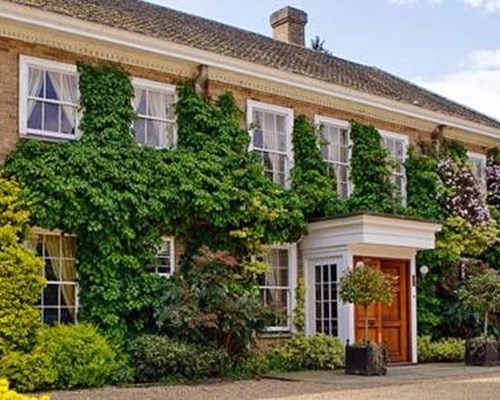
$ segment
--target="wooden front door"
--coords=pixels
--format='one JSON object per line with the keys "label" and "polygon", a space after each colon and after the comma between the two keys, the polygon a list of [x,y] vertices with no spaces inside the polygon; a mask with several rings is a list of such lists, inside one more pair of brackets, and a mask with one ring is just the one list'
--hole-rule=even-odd
{"label": "wooden front door", "polygon": [[[373,258],[355,257],[354,264],[362,260],[368,267],[381,269],[383,272],[396,278],[396,287],[391,305],[375,304],[368,308],[369,328],[369,340],[376,343],[384,343],[388,346],[389,354],[389,361],[393,363],[409,362],[409,345],[410,341],[409,334],[409,323],[410,319],[409,302],[409,262],[405,260]],[[364,317],[364,311],[362,307],[355,307],[355,330],[356,340],[360,341],[364,339],[365,332]]]}

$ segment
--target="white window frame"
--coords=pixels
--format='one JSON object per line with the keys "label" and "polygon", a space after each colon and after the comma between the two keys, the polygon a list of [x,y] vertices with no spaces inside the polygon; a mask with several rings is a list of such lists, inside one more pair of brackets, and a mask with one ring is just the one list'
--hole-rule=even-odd
{"label": "white window frame", "polygon": [[[76,254],[76,247],[75,250],[75,281],[51,280],[46,279],[45,285],[42,289],[40,296],[41,304],[35,307],[40,311],[40,318],[44,324],[44,310],[49,309],[58,309],[58,319],[57,324],[61,324],[61,310],[63,307],[59,304],[56,306],[45,306],[42,300],[44,295],[44,291],[47,285],[58,285],[56,286],[70,285],[75,287],[75,291],[74,320],[73,324],[78,323],[79,299],[78,268],[77,270],[78,261]],[[37,236],[41,237],[46,236],[56,236],[60,238],[61,236],[76,238],[76,235],[65,234],[58,230],[51,231],[49,230],[38,228],[33,228],[31,232],[32,237]],[[44,270],[45,272],[45,264],[44,264],[42,271],[42,276],[45,278]],[[46,259],[52,257],[44,257],[40,256],[45,263]],[[58,296],[61,296],[60,292]],[[60,297],[59,302],[60,304]]]}
{"label": "white window frame", "polygon": [[[132,77],[132,83],[134,90],[134,94],[136,89],[147,89],[160,91],[171,92],[174,96],[174,105],[177,101],[177,94],[175,85],[140,78]],[[172,120],[142,115],[138,113],[135,109],[134,99],[132,99],[132,105],[135,112],[136,112],[140,119],[143,119],[169,123],[173,123],[174,127],[173,134],[173,144],[172,149],[177,146],[177,123],[176,119]],[[170,148],[157,146],[156,149],[168,149]],[[139,143],[137,144],[144,145]]]}
{"label": "white window frame", "polygon": [[469,164],[471,164],[471,167],[475,167],[473,160],[481,160],[481,161],[484,165],[485,176],[481,178],[477,174],[476,170],[472,168],[471,169],[472,172],[476,178],[480,186],[481,191],[485,196],[487,193],[487,185],[486,174],[487,160],[487,156],[484,154],[479,153],[470,151],[467,151],[467,155]]}
{"label": "white window frame", "polygon": [[[287,162],[285,166],[285,189],[289,189],[291,186],[291,177],[290,173],[293,167],[294,163],[292,140],[293,131],[294,111],[293,109],[272,104],[251,100],[247,100],[247,109],[246,111],[247,127],[250,137],[250,142],[249,151],[254,151],[253,140],[253,130],[252,126],[253,122],[253,113],[255,108],[264,111],[284,115],[286,124],[287,136],[286,145],[287,149],[286,153],[279,152],[279,154],[284,154],[287,158]],[[261,148],[255,151],[262,151]]]}
{"label": "white window frame", "polygon": [[[407,203],[407,178],[406,169],[404,165],[407,159],[408,153],[409,142],[409,138],[407,135],[388,131],[380,130],[380,133],[382,137],[382,145],[388,150],[385,145],[383,138],[391,138],[403,141],[403,160],[402,160],[404,172],[403,175],[403,182],[404,182],[402,190],[402,203],[405,207]],[[391,171],[391,175],[399,175],[395,171]],[[392,159],[392,155],[388,155],[391,157]]]}
{"label": "white window frame", "polygon": [[[78,73],[76,65],[52,61],[46,59],[20,55],[19,60],[19,133],[21,137],[28,137],[32,138],[60,140],[60,139],[69,140],[74,140],[79,138],[80,134],[78,130],[78,125],[81,118],[78,111],[74,135],[41,130],[28,129],[27,105],[29,94],[29,67],[36,67],[45,70],[49,70],[61,73],[74,74],[78,77]],[[56,104],[65,104],[61,101],[55,101]],[[78,99],[77,107],[80,105]]]}
{"label": "white window frame", "polygon": [[[154,273],[160,277],[169,278],[174,274],[175,270],[176,263],[175,252],[175,237],[171,236],[162,236],[161,241],[161,245],[163,245],[163,243],[169,243],[170,249],[170,273],[164,273],[158,272],[158,269],[156,265],[154,267]],[[158,252],[155,256],[156,259],[158,259]]]}
{"label": "white window frame", "polygon": [[276,289],[287,290],[288,299],[287,318],[287,326],[267,326],[264,331],[268,333],[295,333],[295,328],[293,325],[293,313],[296,307],[296,300],[295,295],[297,284],[297,243],[291,244],[280,244],[267,247],[268,251],[275,249],[278,250],[288,250],[288,289],[281,286],[259,286],[259,291],[263,289]]}
{"label": "white window frame", "polygon": [[[348,151],[347,164],[339,162],[334,162],[324,159],[324,161],[333,166],[337,165],[342,165],[347,166],[348,171],[347,192],[347,196],[344,198],[348,198],[352,195],[353,187],[351,177],[351,163],[352,153],[351,128],[351,124],[347,121],[337,119],[320,115],[315,115],[315,125],[319,130],[323,124],[332,125],[341,129],[346,129],[348,137]],[[340,197],[339,187],[339,183],[338,176],[336,176],[337,186],[337,192]]]}

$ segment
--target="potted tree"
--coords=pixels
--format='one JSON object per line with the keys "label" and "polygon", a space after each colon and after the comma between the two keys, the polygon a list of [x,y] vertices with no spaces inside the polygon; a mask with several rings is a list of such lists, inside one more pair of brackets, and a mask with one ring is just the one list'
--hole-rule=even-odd
{"label": "potted tree", "polygon": [[387,371],[387,350],[386,346],[375,343],[371,343],[368,338],[368,329],[369,325],[368,316],[368,309],[370,305],[379,302],[386,304],[390,303],[392,299],[393,285],[393,279],[389,276],[378,269],[365,266],[364,263],[360,263],[348,272],[340,281],[339,294],[343,302],[350,303],[361,306],[364,311],[365,332],[363,342],[351,344],[348,341],[346,345],[345,364],[345,370],[347,374],[366,375],[386,375]]}
{"label": "potted tree", "polygon": [[491,366],[500,364],[499,349],[499,343],[493,338],[488,335],[488,324],[490,312],[500,311],[500,274],[492,268],[471,277],[459,291],[458,294],[460,300],[464,306],[472,311],[479,312],[483,317],[483,326],[482,335],[466,342],[465,361],[467,365]]}

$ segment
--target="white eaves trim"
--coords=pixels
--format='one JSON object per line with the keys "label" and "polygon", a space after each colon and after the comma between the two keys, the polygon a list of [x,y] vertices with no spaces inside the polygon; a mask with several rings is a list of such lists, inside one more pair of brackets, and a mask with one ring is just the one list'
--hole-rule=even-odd
{"label": "white eaves trim", "polygon": [[437,124],[445,124],[449,127],[456,128],[494,138],[500,140],[500,129],[490,127],[463,119],[420,108],[381,97],[353,90],[337,85],[245,61],[151,37],[86,21],[0,0],[0,18],[15,21],[96,40],[111,43],[152,53],[219,68],[238,73],[251,76],[342,99],[428,121]]}

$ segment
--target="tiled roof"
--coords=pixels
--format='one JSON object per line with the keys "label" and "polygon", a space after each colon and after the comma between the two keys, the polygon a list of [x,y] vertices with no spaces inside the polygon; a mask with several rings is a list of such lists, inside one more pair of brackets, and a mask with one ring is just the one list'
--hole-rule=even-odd
{"label": "tiled roof", "polygon": [[281,42],[265,36],[192,15],[138,0],[7,0],[23,5],[36,7],[47,11],[154,37],[285,71],[408,104],[500,129],[500,122],[379,69],[351,62],[337,57],[325,55],[312,50]]}

